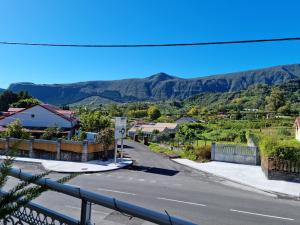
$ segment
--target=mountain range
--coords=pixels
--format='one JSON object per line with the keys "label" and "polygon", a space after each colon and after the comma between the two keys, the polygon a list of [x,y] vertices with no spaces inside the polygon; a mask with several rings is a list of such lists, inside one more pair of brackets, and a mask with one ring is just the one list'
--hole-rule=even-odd
{"label": "mountain range", "polygon": [[97,101],[98,103],[107,102],[117,102],[154,101],[170,99],[178,100],[185,99],[198,94],[209,92],[233,92],[245,89],[251,86],[259,84],[265,84],[270,86],[280,84],[290,80],[300,78],[300,64],[293,64],[289,65],[284,65],[254,70],[224,74],[195,78],[185,79],[169,75],[165,73],[160,73],[144,78],[136,78],[119,80],[103,81],[90,81],[66,84],[37,84],[24,82],[11,84],[8,89],[15,92],[24,91],[28,91],[31,95],[44,102],[57,105],[68,104],[87,104],[91,101]]}

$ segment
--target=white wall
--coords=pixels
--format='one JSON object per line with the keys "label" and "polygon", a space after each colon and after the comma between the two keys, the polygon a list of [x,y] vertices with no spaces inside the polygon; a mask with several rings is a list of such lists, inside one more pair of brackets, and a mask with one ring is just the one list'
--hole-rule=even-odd
{"label": "white wall", "polygon": [[[297,140],[300,141],[300,128],[298,127],[296,127],[295,135]],[[296,124],[296,126],[297,126],[297,125]]]}
{"label": "white wall", "polygon": [[6,126],[10,123],[18,119],[21,121],[23,127],[48,127],[55,124],[59,127],[66,128],[71,128],[73,124],[69,121],[57,115],[38,105],[33,107],[0,120],[0,126]]}

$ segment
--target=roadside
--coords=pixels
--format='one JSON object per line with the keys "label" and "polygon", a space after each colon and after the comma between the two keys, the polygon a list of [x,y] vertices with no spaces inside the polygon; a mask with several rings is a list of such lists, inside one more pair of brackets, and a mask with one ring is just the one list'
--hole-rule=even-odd
{"label": "roadside", "polygon": [[222,162],[213,162],[201,163],[193,161],[186,159],[172,159],[173,161],[200,171],[215,175],[229,180],[261,190],[269,193],[274,194],[280,197],[291,198],[296,200],[300,200],[300,183],[288,182],[289,181],[268,180],[265,176],[260,166],[246,165],[232,163]]}
{"label": "roadside", "polygon": [[[96,160],[85,162],[75,162],[63,161],[51,160],[39,159],[31,158],[19,157],[15,157],[14,160],[17,161],[22,162],[37,163],[41,164],[44,168],[45,169],[49,171],[65,173],[74,173],[97,172],[102,172],[114,170],[123,168],[132,164],[132,160],[128,159],[117,159],[117,163],[114,163],[112,159],[106,161]],[[7,156],[0,156],[0,160],[5,158]]]}

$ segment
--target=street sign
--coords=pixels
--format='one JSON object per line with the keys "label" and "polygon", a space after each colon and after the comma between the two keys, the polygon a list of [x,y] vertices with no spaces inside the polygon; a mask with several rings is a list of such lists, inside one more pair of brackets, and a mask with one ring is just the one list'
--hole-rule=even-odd
{"label": "street sign", "polygon": [[122,139],[126,137],[126,130],[127,118],[125,117],[116,117],[115,120],[115,137],[116,141],[118,139]]}
{"label": "street sign", "polygon": [[121,140],[121,162],[123,158],[123,140],[126,136],[126,130],[127,118],[125,117],[116,117],[115,120],[115,149],[114,158],[114,162],[117,163],[117,156],[118,140],[122,139]]}

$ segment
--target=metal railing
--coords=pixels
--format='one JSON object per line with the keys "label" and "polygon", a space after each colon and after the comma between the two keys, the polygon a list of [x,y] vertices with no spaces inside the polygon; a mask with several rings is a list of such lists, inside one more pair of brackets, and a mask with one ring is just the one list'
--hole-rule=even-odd
{"label": "metal railing", "polygon": [[[59,224],[71,224],[88,225],[92,224],[92,220],[91,216],[92,210],[92,204],[100,205],[129,215],[135,217],[151,222],[158,224],[167,225],[195,225],[195,223],[189,221],[178,217],[169,215],[167,212],[163,213],[142,207],[108,196],[89,191],[76,187],[70,185],[62,184],[50,179],[44,178],[36,180],[35,184],[46,187],[50,190],[56,191],[76,198],[81,199],[81,217],[79,221],[68,217],[33,203],[31,203],[26,206],[29,210],[33,210],[39,213],[46,214],[43,216],[49,217],[52,219],[57,219],[59,222]],[[28,180],[34,176],[32,175],[21,171],[21,169],[11,169],[9,175],[16,178],[23,180]],[[14,213],[13,217],[20,219],[20,211]],[[40,223],[43,224],[55,224],[53,223]]]}

